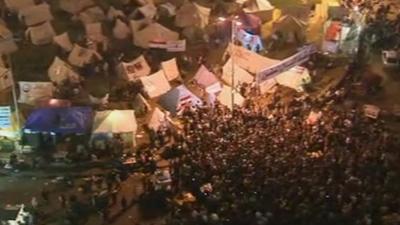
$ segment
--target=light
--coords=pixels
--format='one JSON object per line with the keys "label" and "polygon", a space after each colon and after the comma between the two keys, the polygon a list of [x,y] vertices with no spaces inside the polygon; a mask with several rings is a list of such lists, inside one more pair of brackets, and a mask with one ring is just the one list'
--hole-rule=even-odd
{"label": "light", "polygon": [[234,21],[235,25],[237,26],[241,26],[242,24],[242,22],[238,21]]}
{"label": "light", "polygon": [[218,21],[219,21],[223,22],[227,20],[226,18],[222,17],[218,17]]}
{"label": "light", "polygon": [[359,11],[359,9],[358,5],[356,5],[353,10],[357,12]]}

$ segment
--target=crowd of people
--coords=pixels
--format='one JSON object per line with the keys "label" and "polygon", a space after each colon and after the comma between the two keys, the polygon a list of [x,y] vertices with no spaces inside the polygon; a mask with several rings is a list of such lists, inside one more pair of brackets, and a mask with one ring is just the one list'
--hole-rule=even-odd
{"label": "crowd of people", "polygon": [[[197,199],[173,206],[172,214],[167,223],[171,225],[206,224],[264,225],[269,224],[397,224],[400,220],[399,203],[399,168],[398,164],[400,143],[398,137],[388,129],[384,120],[367,118],[359,107],[353,106],[349,109],[342,105],[346,90],[342,88],[321,101],[308,98],[294,99],[286,105],[277,97],[264,108],[249,97],[245,106],[236,108],[232,111],[218,103],[214,108],[204,107],[186,110],[180,118],[185,122],[182,134],[178,135],[169,151],[177,153],[172,167],[173,190],[179,193],[191,193]],[[308,120],[311,111],[320,112],[321,118],[312,122]]]}

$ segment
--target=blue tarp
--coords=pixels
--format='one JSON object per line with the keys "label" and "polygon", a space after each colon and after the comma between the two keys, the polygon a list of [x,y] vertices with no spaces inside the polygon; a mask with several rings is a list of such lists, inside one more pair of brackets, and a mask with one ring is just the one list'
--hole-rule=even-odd
{"label": "blue tarp", "polygon": [[74,133],[84,133],[89,132],[92,124],[92,109],[88,107],[63,107],[59,108],[44,108],[38,109],[32,112],[29,116],[25,124],[24,129],[29,129],[30,131],[43,132],[51,132],[63,134]]}

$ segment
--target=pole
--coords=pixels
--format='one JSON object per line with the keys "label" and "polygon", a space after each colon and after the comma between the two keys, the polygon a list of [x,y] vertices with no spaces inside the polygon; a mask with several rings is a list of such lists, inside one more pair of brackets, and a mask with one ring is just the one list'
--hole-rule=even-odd
{"label": "pole", "polygon": [[12,86],[12,94],[14,107],[16,115],[16,125],[18,132],[17,138],[19,141],[20,137],[20,117],[18,104],[17,99],[16,88],[13,74],[12,70],[13,66],[12,65],[12,61],[10,55],[7,56],[9,67],[9,75],[11,76]]}
{"label": "pole", "polygon": [[235,77],[234,68],[234,48],[235,34],[234,36],[235,28],[235,21],[233,18],[231,21],[231,61],[232,65],[231,72],[231,93],[232,111],[232,115],[233,117],[234,99],[235,82],[234,75]]}

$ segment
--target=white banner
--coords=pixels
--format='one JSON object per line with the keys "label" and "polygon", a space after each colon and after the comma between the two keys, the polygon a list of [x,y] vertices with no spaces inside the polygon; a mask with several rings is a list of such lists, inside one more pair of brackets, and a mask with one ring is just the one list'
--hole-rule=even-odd
{"label": "white banner", "polygon": [[268,79],[272,78],[281,73],[286,71],[291,68],[299,65],[303,63],[308,60],[310,55],[314,54],[317,50],[315,46],[313,45],[309,45],[300,49],[300,51],[294,55],[282,61],[277,64],[267,68],[263,70],[257,74],[257,82],[260,83]]}
{"label": "white banner", "polygon": [[132,61],[127,63],[122,63],[123,69],[124,67],[124,72],[129,81],[135,80],[143,76],[146,76],[150,74],[151,70],[151,69],[148,64],[143,55],[140,56]]}
{"label": "white banner", "polygon": [[19,82],[20,90],[20,96],[18,102],[21,103],[29,104],[33,105],[39,100],[48,99],[52,98],[53,94],[53,84],[50,82]]}
{"label": "white banner", "polygon": [[10,106],[0,106],[0,128],[6,128],[11,127],[11,110]]}
{"label": "white banner", "polygon": [[186,51],[186,40],[179,40],[175,41],[168,41],[166,44],[166,48],[168,52],[182,52]]}

